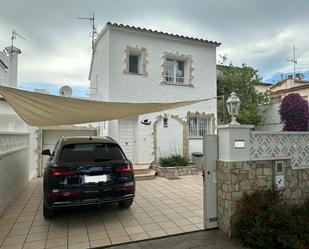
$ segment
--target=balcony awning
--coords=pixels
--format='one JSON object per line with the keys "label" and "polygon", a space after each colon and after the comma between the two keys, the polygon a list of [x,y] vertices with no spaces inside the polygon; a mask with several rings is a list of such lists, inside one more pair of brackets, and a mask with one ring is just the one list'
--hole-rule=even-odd
{"label": "balcony awning", "polygon": [[114,102],[107,102],[64,97],[26,91],[8,87],[0,86],[0,93],[7,103],[15,109],[15,110],[26,123],[31,126],[45,126],[68,125],[103,121],[126,118],[143,114],[162,111],[164,110],[177,108],[197,103],[202,101],[206,101],[208,99],[202,99],[196,100],[165,103],[136,103]]}

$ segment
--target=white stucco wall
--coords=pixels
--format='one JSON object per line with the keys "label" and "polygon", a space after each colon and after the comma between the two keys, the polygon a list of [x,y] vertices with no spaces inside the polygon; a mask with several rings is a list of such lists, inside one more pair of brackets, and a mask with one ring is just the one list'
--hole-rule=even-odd
{"label": "white stucco wall", "polygon": [[1,65],[0,68],[0,85],[8,86],[12,87],[16,87],[17,85],[17,81],[18,61],[18,55],[14,53],[11,60],[10,58],[5,51],[0,51],[0,58],[5,64],[8,68],[6,69],[2,69]]}
{"label": "white stucco wall", "polygon": [[28,176],[29,176],[29,149],[24,149],[18,151],[1,156],[0,165],[0,215],[15,196],[22,190],[25,185],[29,180]]}
{"label": "white stucco wall", "polygon": [[[196,44],[186,41],[177,40],[155,36],[150,34],[141,34],[137,32],[127,32],[111,29],[104,34],[97,44],[91,74],[91,86],[95,84],[95,75],[98,74],[98,91],[97,98],[102,100],[136,102],[171,102],[185,100],[212,98],[216,96],[216,46]],[[139,163],[150,163],[153,159],[153,139],[152,135],[154,122],[159,115],[168,114],[178,115],[185,120],[188,112],[203,112],[216,115],[216,98],[209,101],[181,108],[166,111],[159,113],[155,113],[140,115],[138,119],[136,131],[136,142],[135,147],[138,152],[137,158]],[[184,54],[188,56],[192,56],[193,78],[192,82],[193,87],[170,85],[162,85],[162,65],[164,52]],[[148,74],[147,76],[122,73],[125,67],[125,50],[127,46],[136,47],[140,48],[144,46],[147,50],[147,58],[148,63],[146,67]],[[119,138],[117,121],[111,121],[108,125],[108,134],[118,140]],[[193,147],[189,151],[202,151],[202,143],[194,142],[189,142]],[[149,119],[153,124],[145,126],[139,122],[144,119]]]}
{"label": "white stucco wall", "polygon": [[160,120],[157,124],[157,158],[170,156],[172,154],[176,154],[183,155],[183,125],[178,121],[168,116],[167,115],[168,121],[168,127],[163,127],[163,120]]}
{"label": "white stucco wall", "polygon": [[260,112],[263,118],[264,122],[264,123],[255,127],[255,130],[260,131],[282,131],[283,127],[283,125],[280,120],[279,110],[280,108],[281,103],[279,102],[275,102],[277,103],[266,104],[268,105],[263,105],[259,106],[259,114]]}
{"label": "white stucco wall", "polygon": [[[5,86],[9,85],[9,69],[5,69],[0,66],[0,85],[5,85]],[[8,57],[5,51],[0,51],[0,60],[4,61],[3,62],[8,68],[9,64]]]}
{"label": "white stucco wall", "polygon": [[109,59],[109,31],[107,31],[104,36],[100,39],[96,45],[94,54],[93,59],[91,72],[89,76],[90,82],[90,94],[91,92],[90,98],[100,100],[109,101],[109,70],[110,66]]}

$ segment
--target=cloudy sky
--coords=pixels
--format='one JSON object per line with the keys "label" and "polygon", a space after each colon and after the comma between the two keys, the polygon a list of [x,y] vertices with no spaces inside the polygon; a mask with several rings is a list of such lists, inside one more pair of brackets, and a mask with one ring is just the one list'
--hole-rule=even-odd
{"label": "cloudy sky", "polygon": [[18,87],[26,89],[44,88],[54,93],[63,85],[72,85],[74,96],[86,96],[89,84],[87,79],[91,56],[91,40],[89,36],[90,26],[87,21],[78,20],[77,17],[87,17],[91,12],[95,12],[98,31],[102,29],[104,25],[108,21],[143,27],[218,41],[223,43],[218,50],[218,55],[227,55],[228,61],[236,65],[247,64],[257,69],[265,82],[269,82],[279,78],[282,73],[286,74],[293,71],[293,63],[285,61],[292,58],[292,45],[296,44],[297,71],[308,74],[309,70],[309,1],[305,0],[270,0],[175,0],[171,1],[163,0],[150,1],[142,0],[29,0],[25,1],[13,0],[0,0],[0,49],[10,45],[11,32],[13,28],[27,40],[17,39],[15,45],[22,50],[19,61]]}

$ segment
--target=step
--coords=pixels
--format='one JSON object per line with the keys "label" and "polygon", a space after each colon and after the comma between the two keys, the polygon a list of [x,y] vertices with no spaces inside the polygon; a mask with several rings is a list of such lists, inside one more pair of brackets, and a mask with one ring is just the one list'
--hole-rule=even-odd
{"label": "step", "polygon": [[135,179],[136,181],[145,180],[150,180],[155,179],[156,175],[156,171],[152,170],[149,171],[149,172],[145,174],[141,174],[135,175]]}
{"label": "step", "polygon": [[133,165],[134,169],[135,176],[136,175],[146,174],[150,172],[150,165],[146,164],[135,164],[137,165]]}

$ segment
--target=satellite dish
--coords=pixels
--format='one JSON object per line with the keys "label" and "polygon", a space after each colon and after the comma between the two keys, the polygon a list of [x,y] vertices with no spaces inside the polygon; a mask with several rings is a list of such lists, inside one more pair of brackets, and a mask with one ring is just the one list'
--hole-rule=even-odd
{"label": "satellite dish", "polygon": [[59,91],[59,96],[67,97],[71,97],[72,95],[72,88],[70,86],[64,85],[66,86],[61,87]]}

